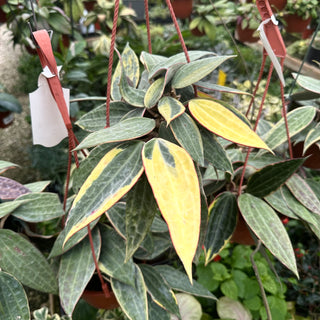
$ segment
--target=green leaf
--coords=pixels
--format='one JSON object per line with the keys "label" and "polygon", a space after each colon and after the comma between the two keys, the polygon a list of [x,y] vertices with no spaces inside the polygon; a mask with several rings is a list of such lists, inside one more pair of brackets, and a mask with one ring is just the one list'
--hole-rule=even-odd
{"label": "green leaf", "polygon": [[160,210],[169,227],[172,242],[179,257],[183,263],[191,282],[192,265],[192,261],[196,252],[199,238],[201,213],[200,210],[200,198],[199,183],[196,171],[192,160],[188,153],[180,147],[163,139],[153,139],[146,143],[143,152],[143,163],[147,177],[152,189]]}
{"label": "green leaf", "polygon": [[125,239],[126,237],[126,227],[125,223],[126,215],[125,216],[126,208],[126,203],[122,202],[117,202],[116,204],[109,209],[106,213],[107,216],[110,222],[114,228],[121,237]]}
{"label": "green leaf", "polygon": [[[199,319],[202,315],[202,310],[200,302],[192,296],[188,294],[183,293],[179,293],[176,295],[178,303],[181,316],[181,319],[186,320],[190,320]],[[178,320],[178,317],[173,315],[171,319],[174,320]]]}
{"label": "green leaf", "polygon": [[297,83],[303,88],[309,91],[311,91],[320,94],[320,80],[315,78],[299,74],[299,76],[297,76],[297,73],[293,73],[294,78],[298,79],[297,80]]}
{"label": "green leaf", "polygon": [[[106,105],[102,104],[84,115],[75,123],[81,128],[88,131],[96,131],[105,128],[106,124]],[[116,101],[110,103],[110,126],[117,124],[122,118],[130,112],[136,109],[130,105],[124,102]]]}
{"label": "green leaf", "polygon": [[168,232],[168,228],[166,223],[165,222],[161,217],[155,216],[151,226],[151,232],[158,233],[163,233]]}
{"label": "green leaf", "polygon": [[319,215],[320,215],[320,202],[318,198],[310,187],[304,179],[299,176],[300,175],[294,174],[286,183],[287,187],[288,187],[296,199],[301,203],[308,209],[313,212]]}
{"label": "green leaf", "polygon": [[162,276],[172,289],[183,292],[192,294],[193,295],[210,299],[216,299],[216,297],[209,291],[197,282],[198,281],[193,280],[193,285],[191,285],[187,275],[184,273],[168,265],[158,265],[154,267],[159,271]]}
{"label": "green leaf", "polygon": [[236,301],[228,297],[222,297],[218,300],[217,305],[217,310],[218,314],[221,319],[232,319],[251,320],[252,318],[250,311],[245,308],[239,301]]}
{"label": "green leaf", "polygon": [[[95,264],[92,255],[89,238],[87,237],[61,257],[58,277],[59,287],[59,293],[61,304],[67,315],[71,316],[76,305],[95,270]],[[96,259],[99,259],[101,244],[101,240],[98,228],[95,228],[92,233],[92,237]]]}
{"label": "green leaf", "polygon": [[15,200],[13,201],[9,201],[2,203],[0,203],[0,218],[1,218],[11,213],[16,209],[23,204],[28,202],[28,200]]}
{"label": "green leaf", "polygon": [[312,128],[308,133],[305,139],[304,144],[303,150],[303,154],[305,154],[305,153],[309,147],[313,146],[312,145],[320,140],[320,125],[319,123],[315,126],[317,127]]}
{"label": "green leaf", "polygon": [[118,63],[112,76],[111,89],[111,97],[113,101],[120,101],[122,97],[120,92],[120,88],[119,87],[121,78],[122,70],[122,66],[121,61],[118,61]]}
{"label": "green leaf", "polygon": [[82,186],[74,201],[68,217],[67,224],[69,230],[64,241],[64,244],[77,232],[99,217],[125,195],[137,181],[141,175],[143,171],[141,152],[144,143],[139,141],[134,141],[123,144],[111,150],[103,157]]}
{"label": "green leaf", "polygon": [[221,104],[211,100],[203,99],[192,99],[189,103],[189,109],[194,118],[202,125],[210,131],[224,138],[233,142],[248,146],[270,150],[266,144],[261,139],[251,128],[230,110]]}
{"label": "green leaf", "polygon": [[148,297],[148,309],[149,319],[166,320],[171,320],[171,316],[170,315],[165,309],[161,308],[158,304],[154,302],[150,296],[149,294]]}
{"label": "green leaf", "polygon": [[13,211],[13,215],[18,218],[25,221],[30,222],[38,222],[47,221],[59,217],[63,216],[65,213],[62,208],[62,205],[57,194],[51,193],[32,193],[21,196],[18,200],[22,201],[26,200],[26,202]]}
{"label": "green leaf", "polygon": [[209,207],[209,219],[208,224],[207,231],[204,244],[205,252],[205,263],[208,264],[219,252],[225,245],[232,235],[234,231],[236,225],[237,217],[237,205],[236,198],[234,194],[230,192],[225,192],[220,194]]}
{"label": "green leaf", "polygon": [[127,197],[126,210],[126,257],[126,261],[131,258],[134,253],[138,248],[148,232],[152,224],[154,217],[158,210],[158,208],[152,192],[152,190],[144,174],[135,185],[129,192]]}
{"label": "green leaf", "polygon": [[124,239],[120,237],[115,230],[105,225],[101,225],[100,228],[102,243],[99,265],[100,270],[114,279],[116,279],[130,286],[134,286],[135,271],[135,267],[131,258],[125,264],[125,243]]}
{"label": "green leaf", "polygon": [[169,312],[178,316],[179,316],[179,310],[175,296],[172,290],[164,280],[159,272],[153,267],[146,264],[139,265],[142,272],[147,289],[152,298],[156,303]]}
{"label": "green leaf", "polygon": [[220,282],[214,279],[213,276],[213,272],[210,266],[205,266],[202,264],[198,264],[196,270],[197,278],[197,282],[201,285],[206,288],[210,291],[213,292],[219,287],[220,283]]}
{"label": "green leaf", "polygon": [[157,104],[163,93],[165,88],[165,77],[160,77],[151,84],[146,93],[144,99],[144,104],[146,108],[151,108]]}
{"label": "green leaf", "polygon": [[163,56],[153,54],[147,53],[149,52],[142,51],[140,56],[140,60],[144,65],[146,69],[148,72],[156,65],[160,63],[162,63],[168,60],[168,58]]}
{"label": "green leaf", "polygon": [[143,278],[142,274],[139,268],[135,265],[135,274],[132,280],[134,281],[134,285],[132,286],[119,281],[111,277],[111,283],[113,291],[122,309],[128,317],[132,320],[148,320],[148,307],[146,287]]}
{"label": "green leaf", "polygon": [[204,153],[202,140],[200,132],[196,124],[192,118],[186,113],[182,113],[180,116],[171,121],[170,127],[176,139],[179,143],[199,165],[204,166]]}
{"label": "green leaf", "polygon": [[[291,137],[298,133],[308,126],[314,118],[316,111],[315,107],[309,106],[297,108],[287,114],[287,118],[289,130],[289,135]],[[283,143],[287,141],[287,134],[285,125],[284,118],[281,118],[272,128],[266,135],[264,139],[267,145],[273,150],[279,146]]]}
{"label": "green leaf", "polygon": [[298,276],[298,273],[294,253],[291,242],[286,230],[278,216],[270,206],[262,200],[249,194],[242,194],[238,199],[239,208],[244,219],[249,226],[256,235],[275,257],[294,273]]}
{"label": "green leaf", "polygon": [[224,92],[232,94],[251,95],[251,94],[245,91],[242,91],[238,89],[234,88],[227,87],[215,84],[216,83],[208,82],[204,82],[200,81],[194,84],[197,85],[195,86],[206,89],[206,91],[213,91]]}
{"label": "green leaf", "polygon": [[58,287],[55,275],[48,262],[41,252],[28,241],[17,233],[7,229],[0,229],[0,241],[1,253],[0,266],[4,271],[9,272],[23,284],[31,288],[44,292],[53,293],[57,293]]}
{"label": "green leaf", "polygon": [[12,112],[21,113],[22,109],[22,107],[18,99],[17,99],[13,96],[9,94],[4,92],[0,92],[0,112],[10,111]]}
{"label": "green leaf", "polygon": [[148,134],[154,129],[155,125],[155,120],[147,118],[137,117],[133,118],[129,118],[125,120],[119,122],[110,127],[99,130],[92,133],[87,136],[74,150],[79,150],[92,147],[106,143],[119,142],[135,139]]}
{"label": "green leaf", "polygon": [[163,116],[167,123],[167,125],[169,125],[171,121],[178,117],[180,115],[184,113],[185,109],[184,105],[181,102],[174,98],[167,96],[161,98],[158,104],[158,109],[159,113]]}
{"label": "green leaf", "polygon": [[238,296],[238,290],[237,285],[234,280],[230,279],[228,279],[221,284],[220,288],[222,293],[226,296],[234,300],[237,300]]}
{"label": "green leaf", "polygon": [[0,174],[6,171],[7,170],[12,168],[19,167],[19,166],[11,162],[0,160]]}
{"label": "green leaf", "polygon": [[264,197],[277,189],[289,179],[293,174],[303,163],[305,159],[292,159],[268,165],[257,171],[249,178],[247,186],[246,192],[251,194],[257,197]]}
{"label": "green leaf", "polygon": [[178,88],[182,88],[195,83],[203,78],[209,74],[225,61],[234,56],[215,56],[211,57],[202,59],[191,62],[182,66],[175,74],[172,80],[172,87],[177,89]]}
{"label": "green leaf", "polygon": [[45,181],[39,181],[31,183],[30,183],[23,185],[33,193],[36,193],[44,191],[48,185],[49,185],[51,181],[47,180]]}
{"label": "green leaf", "polygon": [[0,316],[1,320],[30,320],[30,313],[27,296],[22,285],[11,275],[5,272],[0,271]]}
{"label": "green leaf", "polygon": [[121,55],[121,62],[123,67],[125,71],[125,74],[130,83],[133,87],[137,87],[138,83],[139,83],[140,73],[140,67],[138,58],[135,53],[131,48],[128,43],[127,43]]}
{"label": "green leaf", "polygon": [[69,22],[66,18],[66,17],[61,14],[61,12],[57,12],[53,13],[51,12],[47,19],[46,19],[49,24],[51,28],[59,33],[64,34],[71,34],[71,26]]}

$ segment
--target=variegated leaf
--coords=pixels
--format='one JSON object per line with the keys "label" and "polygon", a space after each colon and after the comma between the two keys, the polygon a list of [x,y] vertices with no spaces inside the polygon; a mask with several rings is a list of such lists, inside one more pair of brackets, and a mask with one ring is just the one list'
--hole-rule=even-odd
{"label": "variegated leaf", "polygon": [[136,139],[137,138],[146,135],[152,131],[155,126],[155,120],[148,118],[136,117],[138,118],[131,118],[121,121],[116,124],[112,126],[92,133],[87,136],[74,150],[79,150],[92,147],[106,143],[119,142]]}
{"label": "variegated leaf", "polygon": [[11,213],[16,209],[23,204],[27,203],[30,200],[19,200],[17,199],[13,201],[9,201],[2,203],[0,203],[0,218],[1,218]]}
{"label": "variegated leaf", "polygon": [[320,94],[320,80],[313,77],[308,76],[299,74],[299,76],[298,77],[297,73],[293,73],[294,78],[297,78],[297,83],[303,88],[309,91],[314,92],[318,94]]}
{"label": "variegated leaf", "polygon": [[17,167],[19,167],[19,166],[11,162],[6,161],[2,160],[0,160],[0,174],[4,172],[9,169]]}
{"label": "variegated leaf", "polygon": [[158,104],[158,109],[159,113],[163,116],[167,123],[167,125],[169,125],[171,121],[178,117],[180,115],[184,113],[185,109],[184,105],[179,101],[178,100],[168,96],[164,96],[166,97],[161,98]]}
{"label": "variegated leaf", "polygon": [[33,193],[41,192],[45,190],[48,185],[49,185],[51,181],[47,180],[45,181],[39,181],[31,183],[30,183],[23,185]]}
{"label": "variegated leaf", "polygon": [[320,124],[318,123],[315,127],[310,130],[307,135],[304,142],[303,154],[305,154],[305,153],[310,146],[315,143],[320,141]]}
{"label": "variegated leaf", "polygon": [[[84,183],[75,199],[67,220],[67,226],[70,230],[66,236],[64,244],[77,232],[99,217],[111,207],[131,189],[141,175],[143,171],[141,152],[143,146],[143,142],[137,141],[122,144],[108,152],[101,160]],[[72,222],[72,216],[74,220],[70,227],[70,219]]]}
{"label": "variegated leaf", "polygon": [[200,197],[199,184],[194,165],[191,158],[186,151],[176,145],[162,139],[151,139],[145,146],[143,150],[143,162],[148,180],[151,186],[161,212],[168,225],[173,244],[179,257],[183,263],[191,282],[192,280],[192,261],[196,251],[199,237],[201,212],[200,214]]}
{"label": "variegated leaf", "polygon": [[210,100],[200,99],[194,99],[189,102],[189,109],[195,119],[210,131],[226,139],[239,144],[256,148],[261,148],[270,150],[264,141],[251,129],[232,112],[225,107],[218,103]]}
{"label": "variegated leaf", "polygon": [[284,226],[279,217],[269,205],[261,199],[249,194],[243,194],[239,196],[238,201],[239,208],[244,219],[250,228],[275,257],[295,274],[298,276],[298,272],[294,253],[290,239]]}
{"label": "variegated leaf", "polygon": [[131,48],[128,43],[127,43],[121,55],[122,68],[123,67],[124,68],[126,77],[130,81],[130,85],[135,88],[137,87],[139,81],[140,75],[140,71],[139,60],[135,53]]}
{"label": "variegated leaf", "polygon": [[196,85],[196,86],[201,88],[202,89],[210,90],[214,91],[230,93],[232,94],[251,95],[250,93],[234,88],[227,87],[209,82],[206,82],[200,81],[194,84]]}
{"label": "variegated leaf", "polygon": [[146,93],[144,99],[144,104],[146,108],[151,108],[156,105],[159,100],[161,97],[165,88],[165,77],[160,77],[151,84]]}

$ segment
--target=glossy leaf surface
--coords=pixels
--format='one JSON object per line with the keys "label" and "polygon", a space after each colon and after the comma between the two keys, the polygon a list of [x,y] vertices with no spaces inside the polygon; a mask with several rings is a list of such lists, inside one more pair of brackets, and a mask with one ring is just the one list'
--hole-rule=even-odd
{"label": "glossy leaf surface", "polygon": [[196,171],[192,160],[185,150],[176,145],[161,139],[151,139],[145,146],[143,150],[143,162],[148,180],[151,186],[161,212],[168,225],[172,241],[178,255],[183,263],[191,282],[191,273],[192,261],[198,244],[200,223],[200,199],[199,184]]}
{"label": "glossy leaf surface", "polygon": [[107,143],[121,142],[123,141],[132,140],[145,135],[149,133],[154,129],[155,125],[155,121],[152,119],[140,117],[136,117],[132,118],[129,118],[125,120],[121,121],[114,125],[110,127],[96,131],[88,135],[74,150],[79,150]]}
{"label": "glossy leaf surface", "polygon": [[18,280],[8,273],[0,271],[0,320],[30,320],[30,313],[28,301],[26,294],[23,287]]}
{"label": "glossy leaf surface", "polygon": [[111,283],[113,291],[122,309],[128,317],[132,320],[148,320],[148,310],[147,293],[146,288],[142,274],[139,268],[135,265],[135,275],[133,279],[135,285],[129,285],[112,278]]}
{"label": "glossy leaf surface", "polygon": [[[59,294],[62,306],[67,315],[71,316],[76,305],[95,270],[95,265],[93,259],[89,239],[88,237],[82,241],[62,256],[60,262],[60,271],[58,275],[59,289]],[[101,245],[101,240],[98,228],[95,228],[92,234],[92,238],[96,256],[99,260]]]}
{"label": "glossy leaf surface", "polygon": [[167,125],[169,125],[171,121],[178,117],[179,116],[184,113],[185,109],[184,105],[178,100],[171,97],[170,97],[164,96],[166,97],[161,98],[158,104],[158,109],[159,113],[163,116],[167,123]]}
{"label": "glossy leaf surface", "polygon": [[268,146],[263,141],[260,137],[232,112],[220,104],[211,100],[199,99],[194,99],[189,102],[189,109],[196,120],[210,131],[226,139],[236,143],[257,148],[261,148],[269,150]]}
{"label": "glossy leaf surface", "polygon": [[235,195],[230,192],[225,192],[220,194],[209,207],[209,219],[206,236],[204,244],[205,250],[205,264],[209,263],[219,252],[225,245],[232,234],[236,226],[238,209]]}
{"label": "glossy leaf surface", "polygon": [[246,191],[247,192],[257,197],[264,197],[277,189],[289,179],[293,174],[303,163],[305,159],[291,159],[285,161],[279,162],[272,164],[266,166],[256,172],[249,178]]}
{"label": "glossy leaf surface", "polygon": [[256,235],[275,257],[294,273],[298,276],[298,274],[295,257],[291,242],[286,230],[277,214],[274,211],[268,204],[259,198],[256,197],[249,194],[242,194],[238,199],[238,205],[244,219],[251,229]]}
{"label": "glossy leaf surface", "polygon": [[51,293],[57,293],[58,289],[58,286],[55,275],[48,262],[41,252],[28,241],[18,234],[8,229],[0,229],[0,243],[1,251],[0,268],[4,271],[9,272],[23,284],[36,290]]}
{"label": "glossy leaf surface", "polygon": [[141,175],[143,171],[141,152],[143,146],[143,142],[128,142],[109,151],[101,160],[84,183],[75,199],[67,220],[67,226],[69,221],[73,217],[73,222],[66,237],[64,243],[77,232],[99,217],[111,207],[131,189]]}

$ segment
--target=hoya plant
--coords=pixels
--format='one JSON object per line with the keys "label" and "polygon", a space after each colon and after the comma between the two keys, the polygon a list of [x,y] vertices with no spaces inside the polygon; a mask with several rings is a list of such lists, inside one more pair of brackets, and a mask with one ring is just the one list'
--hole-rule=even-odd
{"label": "hoya plant", "polygon": [[[233,94],[246,94],[238,90],[215,85],[205,79],[231,56],[218,56],[211,52],[190,51],[186,59],[184,52],[169,58],[142,52],[139,59],[133,50],[127,45],[120,57],[111,82],[111,102],[97,107],[83,116],[76,124],[88,133],[75,149],[86,155],[71,176],[72,195],[68,199],[65,213],[57,199],[53,208],[31,199],[44,196],[39,185],[26,186],[25,195],[17,195],[0,205],[1,217],[13,217],[28,222],[28,214],[35,217],[35,222],[66,216],[63,228],[53,235],[53,246],[43,252],[10,227],[2,222],[0,231],[1,251],[0,262],[2,281],[10,281],[43,291],[58,295],[64,312],[70,317],[96,270],[100,270],[103,276],[102,285],[107,295],[113,295],[128,318],[135,320],[170,319],[171,315],[181,316],[175,294],[180,291],[197,296],[215,299],[213,295],[194,279],[193,266],[197,264],[200,253],[204,252],[205,265],[213,260],[236,231],[239,220],[251,231],[253,240],[267,249],[285,266],[298,276],[294,253],[290,240],[279,216],[283,214],[303,221],[319,236],[319,201],[316,190],[296,171],[303,165],[304,159],[288,159],[285,145],[289,136],[299,133],[314,119],[317,110],[310,105],[289,112],[286,127],[284,119],[273,125],[261,120],[256,130],[252,129],[251,123],[231,105],[214,97],[217,91]],[[13,300],[4,310],[11,315],[16,309]],[[19,314],[22,319],[29,319],[27,305]],[[59,213],[51,216],[54,207]],[[2,293],[0,301],[6,300]]]}

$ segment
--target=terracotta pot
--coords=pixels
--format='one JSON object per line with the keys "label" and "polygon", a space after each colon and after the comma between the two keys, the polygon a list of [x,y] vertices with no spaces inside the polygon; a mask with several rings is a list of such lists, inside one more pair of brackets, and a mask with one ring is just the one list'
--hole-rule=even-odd
{"label": "terracotta pot", "polygon": [[195,36],[200,37],[205,35],[205,32],[204,31],[200,31],[198,28],[195,28],[190,30],[191,31],[191,35],[192,34]]}
{"label": "terracotta pot", "polygon": [[255,31],[254,29],[246,28],[242,28],[241,24],[242,20],[241,18],[239,19],[238,19],[236,27],[236,39],[240,41],[241,42],[246,42],[253,43],[258,41],[259,39],[259,37],[257,37],[253,36],[253,35]]}
{"label": "terracotta pot", "polygon": [[252,237],[248,227],[246,223],[241,214],[238,215],[238,220],[235,231],[234,232],[230,240],[232,242],[244,245],[254,245],[255,243],[254,239]]}
{"label": "terracotta pot", "polygon": [[179,18],[183,19],[187,18],[191,15],[193,6],[193,1],[191,0],[171,0],[171,5],[172,3],[173,10],[177,18]]}
{"label": "terracotta pot", "polygon": [[92,0],[94,1],[84,1],[83,4],[85,8],[88,12],[93,11],[94,7],[94,6],[96,3],[96,1]]}
{"label": "terracotta pot", "polygon": [[269,0],[269,3],[272,9],[272,10],[277,9],[274,11],[279,11],[284,9],[287,3],[287,0]]}
{"label": "terracotta pot", "polygon": [[311,17],[307,19],[303,20],[301,17],[296,14],[291,15],[290,13],[290,15],[286,15],[285,14],[284,19],[286,23],[285,30],[289,33],[303,33],[307,28],[311,21]]}
{"label": "terracotta pot", "polygon": [[110,297],[106,298],[103,291],[93,291],[85,290],[83,293],[82,298],[89,304],[94,307],[98,309],[103,309],[110,310],[119,307],[118,301],[117,300],[113,292],[111,290],[110,293]]}
{"label": "terracotta pot", "polygon": [[8,111],[6,112],[0,112],[0,128],[5,128],[9,126],[13,123],[14,119],[14,116],[12,112]]}
{"label": "terracotta pot", "polygon": [[315,144],[311,145],[306,151],[304,155],[302,154],[304,145],[304,142],[299,142],[296,144],[292,145],[292,149],[294,158],[299,158],[309,156],[309,158],[304,162],[303,166],[313,169],[320,169],[320,151],[319,147]]}
{"label": "terracotta pot", "polygon": [[6,22],[7,18],[6,20],[6,14],[2,9],[1,7],[6,4],[6,0],[0,0],[0,23],[5,22]]}

